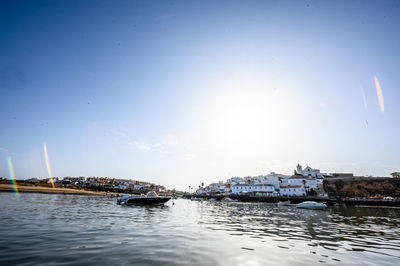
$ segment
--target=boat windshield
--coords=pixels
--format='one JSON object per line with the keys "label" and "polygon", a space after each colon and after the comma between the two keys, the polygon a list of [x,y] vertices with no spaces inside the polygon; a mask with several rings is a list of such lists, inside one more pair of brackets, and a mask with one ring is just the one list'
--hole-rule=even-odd
{"label": "boat windshield", "polygon": [[146,196],[151,197],[158,197],[157,193],[154,191],[149,191],[146,195]]}

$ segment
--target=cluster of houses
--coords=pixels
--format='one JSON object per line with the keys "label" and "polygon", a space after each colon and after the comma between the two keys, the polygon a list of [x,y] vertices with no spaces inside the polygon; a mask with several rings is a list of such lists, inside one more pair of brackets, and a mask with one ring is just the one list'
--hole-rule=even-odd
{"label": "cluster of houses", "polygon": [[322,174],[319,169],[314,169],[308,166],[303,169],[299,163],[293,175],[284,175],[271,172],[270,174],[251,177],[232,177],[225,182],[221,181],[217,183],[213,183],[205,187],[199,187],[194,193],[198,195],[208,195],[217,194],[228,195],[233,194],[242,195],[246,194],[264,196],[304,196],[309,195],[326,197],[327,195],[323,188],[323,181],[325,177],[332,177],[334,174]]}
{"label": "cluster of houses", "polygon": [[[138,190],[136,191],[145,190],[153,190],[157,192],[166,192],[166,188],[163,186],[155,184],[148,182],[129,179],[120,179],[104,177],[85,177],[81,176],[79,177],[65,177],[61,179],[57,177],[53,177],[53,181],[56,186],[66,186],[86,188],[95,188],[103,190]],[[50,179],[44,179],[40,180],[36,178],[32,178],[24,181],[32,184],[43,183],[51,183]]]}

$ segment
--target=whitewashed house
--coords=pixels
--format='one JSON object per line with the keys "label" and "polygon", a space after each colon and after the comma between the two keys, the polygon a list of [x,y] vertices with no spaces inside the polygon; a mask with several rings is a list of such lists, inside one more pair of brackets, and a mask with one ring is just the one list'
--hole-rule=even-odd
{"label": "whitewashed house", "polygon": [[136,190],[143,190],[144,189],[144,185],[140,185],[136,184],[132,187]]}
{"label": "whitewashed house", "polygon": [[232,194],[238,194],[245,193],[249,192],[250,186],[247,184],[234,184],[236,185],[232,185]]}
{"label": "whitewashed house", "polygon": [[232,186],[232,193],[235,194],[241,194],[250,192],[259,193],[273,193],[275,192],[275,188],[273,185],[269,184],[254,184],[250,185],[246,184],[237,184]]}
{"label": "whitewashed house", "polygon": [[279,190],[280,186],[283,185],[288,185],[287,179],[288,181],[289,177],[290,176],[274,173],[276,172],[271,172],[271,173],[265,176],[264,177],[263,183],[266,184],[271,184],[276,188],[274,189]]}
{"label": "whitewashed house", "polygon": [[124,189],[122,190],[128,189],[128,185],[122,184],[118,184],[120,185],[115,185],[114,188],[117,189]]}
{"label": "whitewashed house", "polygon": [[304,186],[281,186],[280,189],[280,195],[283,196],[305,196],[306,194],[306,192]]}
{"label": "whitewashed house", "polygon": [[239,184],[244,184],[245,182],[245,180],[243,178],[239,177],[232,177],[226,181],[228,182],[226,183],[232,184],[230,185]]}
{"label": "whitewashed house", "polygon": [[198,189],[195,193],[195,194],[202,195],[203,194],[207,194],[208,192],[208,187],[202,188],[202,187]]}
{"label": "whitewashed house", "polygon": [[305,183],[305,187],[307,191],[309,191],[313,189],[313,190],[317,190],[319,184],[322,184],[322,180],[318,179],[307,179]]}
{"label": "whitewashed house", "polygon": [[271,184],[257,184],[259,185],[254,185],[250,186],[250,192],[262,193],[266,193],[270,194],[275,192],[275,187]]}
{"label": "whitewashed house", "polygon": [[304,183],[305,185],[307,179],[306,178],[292,177],[287,180],[288,182],[288,186],[304,186]]}

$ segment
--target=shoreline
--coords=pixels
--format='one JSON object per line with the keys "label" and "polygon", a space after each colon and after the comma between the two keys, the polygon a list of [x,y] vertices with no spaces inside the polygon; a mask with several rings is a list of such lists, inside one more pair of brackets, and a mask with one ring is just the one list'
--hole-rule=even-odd
{"label": "shoreline", "polygon": [[[366,199],[337,199],[331,198],[309,197],[305,196],[303,197],[291,196],[293,197],[283,196],[271,196],[259,197],[251,196],[233,195],[229,195],[229,198],[236,199],[240,202],[261,202],[276,203],[280,201],[285,201],[289,200],[291,203],[296,204],[300,203],[304,201],[311,201],[324,202],[330,205],[336,205],[359,206],[364,206],[377,207],[381,206],[392,207],[400,207],[400,200],[388,200]],[[205,196],[197,195],[196,197],[205,199],[214,198],[220,201],[224,196]],[[189,196],[186,197],[190,199],[193,197],[193,195]]]}
{"label": "shoreline", "polygon": [[[34,186],[18,186],[18,193],[35,193],[54,194],[58,194],[79,195],[104,196],[114,194],[118,194],[116,193],[99,192],[93,191],[80,190],[68,188],[58,188]],[[10,192],[14,193],[14,189],[12,185],[10,184],[0,184],[0,192]]]}

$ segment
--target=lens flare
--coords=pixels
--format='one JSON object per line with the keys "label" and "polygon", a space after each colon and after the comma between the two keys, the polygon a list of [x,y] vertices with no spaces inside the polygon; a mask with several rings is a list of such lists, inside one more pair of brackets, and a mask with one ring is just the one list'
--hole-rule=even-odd
{"label": "lens flare", "polygon": [[8,160],[8,168],[10,177],[12,181],[13,188],[16,195],[18,195],[18,190],[17,183],[15,177],[14,169],[11,158],[9,155]]}
{"label": "lens flare", "polygon": [[367,109],[367,101],[365,92],[363,86],[360,86],[362,97],[364,105],[364,108]]}
{"label": "lens flare", "polygon": [[50,180],[53,188],[55,188],[55,186],[53,180],[52,174],[49,161],[48,156],[47,146],[48,145],[44,144],[44,152],[46,165],[49,177],[50,177]]}
{"label": "lens flare", "polygon": [[380,108],[380,110],[383,114],[384,112],[384,100],[382,90],[378,80],[376,76],[374,76],[374,78],[376,90],[377,95]]}

